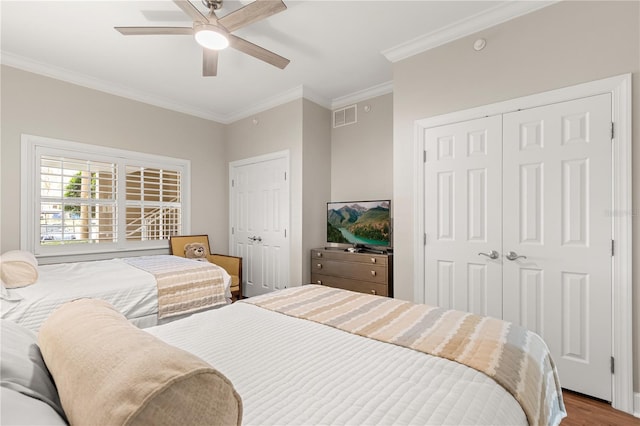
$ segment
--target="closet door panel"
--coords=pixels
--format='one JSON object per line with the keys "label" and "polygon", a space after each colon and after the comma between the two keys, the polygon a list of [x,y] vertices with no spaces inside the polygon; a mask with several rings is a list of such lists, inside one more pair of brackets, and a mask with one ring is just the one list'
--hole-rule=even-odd
{"label": "closet door panel", "polygon": [[[432,128],[425,131],[426,162],[425,167],[425,230],[426,234],[425,267],[425,303],[502,318],[502,284],[500,258],[501,244],[501,195],[502,119],[500,115],[462,123]],[[479,253],[489,255],[494,250],[498,256],[494,259]]]}
{"label": "closet door panel", "polygon": [[611,213],[611,101],[609,93],[587,98],[504,114],[503,181],[504,318],[527,327],[541,335],[548,344],[558,368],[563,387],[611,401]]}

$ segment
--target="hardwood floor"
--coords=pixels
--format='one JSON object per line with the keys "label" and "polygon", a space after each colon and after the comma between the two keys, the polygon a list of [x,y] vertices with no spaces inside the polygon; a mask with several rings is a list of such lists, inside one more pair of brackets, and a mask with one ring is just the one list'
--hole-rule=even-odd
{"label": "hardwood floor", "polygon": [[627,426],[640,426],[640,419],[612,408],[607,402],[570,391],[564,389],[563,397],[568,415],[561,423],[561,426],[596,425]]}

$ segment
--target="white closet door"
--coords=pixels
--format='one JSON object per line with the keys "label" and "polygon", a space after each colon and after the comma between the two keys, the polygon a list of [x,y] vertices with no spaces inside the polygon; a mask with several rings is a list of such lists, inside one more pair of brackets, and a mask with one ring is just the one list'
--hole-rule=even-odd
{"label": "white closet door", "polygon": [[[504,318],[527,327],[541,335],[548,344],[559,371],[563,387],[611,401],[611,228],[611,98],[608,94],[504,114],[503,254]],[[510,261],[506,256],[511,251],[522,258]]]}
{"label": "white closet door", "polygon": [[426,241],[424,265],[425,269],[425,303],[501,318],[502,314],[502,282],[500,257],[493,259],[480,253],[500,252],[502,237],[501,204],[502,172],[502,116],[494,116],[467,122],[427,129],[425,133],[426,162],[424,179],[425,197],[425,223]]}
{"label": "white closet door", "polygon": [[249,297],[289,287],[289,248],[287,232],[289,224],[289,187],[287,179],[288,171],[288,157],[265,158],[259,157],[254,162],[250,159],[237,164],[230,164],[231,178],[230,202],[232,206],[231,213],[231,222],[233,229],[231,240],[232,254],[243,258],[243,295]]}

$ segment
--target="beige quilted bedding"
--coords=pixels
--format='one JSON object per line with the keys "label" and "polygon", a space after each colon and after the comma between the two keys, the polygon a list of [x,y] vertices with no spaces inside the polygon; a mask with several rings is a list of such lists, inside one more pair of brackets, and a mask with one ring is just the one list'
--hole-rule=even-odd
{"label": "beige quilted bedding", "polygon": [[194,312],[204,309],[226,304],[224,276],[221,267],[207,262],[199,262],[175,256],[144,256],[124,259],[127,263],[152,274],[156,278],[158,290],[158,318],[161,319]]}
{"label": "beige quilted bedding", "polygon": [[306,285],[243,300],[247,303],[295,317],[310,320],[373,339],[405,347],[461,363],[486,374],[510,392],[523,408],[531,425],[556,425],[566,414],[556,368],[545,343],[538,335],[512,323],[460,311],[450,310],[393,299],[314,285]]}

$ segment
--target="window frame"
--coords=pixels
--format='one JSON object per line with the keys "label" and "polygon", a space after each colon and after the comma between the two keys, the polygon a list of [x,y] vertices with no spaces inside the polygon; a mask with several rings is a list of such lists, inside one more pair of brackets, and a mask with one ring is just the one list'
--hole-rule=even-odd
{"label": "window frame", "polygon": [[[110,254],[118,252],[125,252],[129,255],[136,251],[141,252],[160,249],[167,250],[169,246],[169,240],[127,241],[125,218],[127,204],[126,197],[126,166],[140,166],[150,168],[169,169],[179,171],[181,175],[180,183],[181,209],[181,234],[190,234],[191,203],[190,198],[190,160],[75,142],[33,135],[21,134],[21,200],[20,243],[21,249],[29,251],[38,257],[61,257],[68,256]],[[42,155],[65,156],[97,161],[112,162],[116,165],[117,189],[115,208],[117,219],[117,242],[94,244],[67,244],[44,246],[40,244],[40,160]]]}

